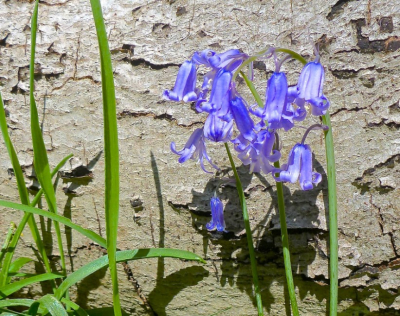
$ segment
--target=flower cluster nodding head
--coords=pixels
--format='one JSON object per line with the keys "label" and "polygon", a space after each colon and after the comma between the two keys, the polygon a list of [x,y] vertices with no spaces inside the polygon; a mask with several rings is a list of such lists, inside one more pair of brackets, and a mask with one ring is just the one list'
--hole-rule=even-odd
{"label": "flower cluster nodding head", "polygon": [[[250,172],[272,173],[276,181],[295,182],[299,180],[302,190],[309,190],[321,180],[320,175],[312,171],[312,153],[310,147],[302,142],[294,146],[289,156],[289,162],[277,170],[273,165],[281,156],[279,149],[274,145],[279,129],[287,131],[293,128],[297,122],[303,121],[307,115],[307,105],[311,106],[311,114],[318,116],[325,115],[330,103],[323,93],[324,76],[324,68],[319,62],[319,55],[314,62],[307,63],[303,68],[296,85],[289,86],[286,75],[280,69],[287,56],[278,61],[274,48],[271,48],[255,56],[265,58],[275,57],[275,71],[268,80],[266,86],[264,107],[249,106],[243,97],[237,91],[234,79],[243,66],[247,63],[250,67],[255,57],[251,57],[234,48],[220,54],[208,49],[194,53],[191,60],[185,61],[179,69],[174,88],[163,92],[163,98],[172,101],[195,102],[195,109],[200,113],[205,113],[207,117],[203,127],[195,130],[181,151],[175,150],[175,143],[171,143],[171,150],[180,157],[178,162],[182,163],[190,159],[198,160],[203,170],[208,172],[204,166],[204,158],[216,169],[206,151],[206,140],[214,142],[233,142],[239,159],[246,165],[250,165]],[[197,87],[197,71],[199,66],[208,69],[203,78],[201,86]],[[238,128],[236,133],[232,127]]]}

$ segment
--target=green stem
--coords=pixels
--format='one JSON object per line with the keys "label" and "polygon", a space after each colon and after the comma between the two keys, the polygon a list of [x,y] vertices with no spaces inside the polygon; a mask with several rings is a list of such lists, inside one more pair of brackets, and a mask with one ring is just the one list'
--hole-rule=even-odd
{"label": "green stem", "polygon": [[[258,52],[253,56],[251,56],[243,62],[240,66],[235,72],[233,76],[232,81],[234,81],[239,73],[242,73],[242,69],[248,65],[252,62],[258,59],[259,57],[268,52],[269,48],[268,48]],[[276,47],[275,52],[282,52],[288,54],[293,58],[299,61],[304,65],[308,62],[299,54],[291,50],[283,48],[277,48]]]}
{"label": "green stem", "polygon": [[[282,240],[284,261],[286,278],[293,314],[295,316],[299,315],[295,293],[292,273],[291,266],[289,246],[288,234],[287,230],[285,208],[283,191],[283,187],[282,183],[278,182],[276,184],[277,188],[278,204],[280,220],[281,228],[281,236]],[[253,84],[242,71],[241,74],[257,102],[260,107],[264,107],[263,106],[261,99]],[[274,164],[276,168],[279,168],[279,161]]]}
{"label": "green stem", "polygon": [[[291,305],[292,311],[294,316],[298,316],[299,315],[294,286],[293,276],[292,274],[288,234],[286,221],[285,206],[283,188],[283,184],[280,182],[276,182],[277,194],[278,202],[279,214],[281,229],[281,236],[283,252],[285,271],[287,283]],[[274,163],[275,168],[280,168],[280,163],[278,161]]]}
{"label": "green stem", "polygon": [[264,104],[253,83],[247,76],[244,72],[240,71],[240,73],[244,79],[246,83],[253,95],[259,107],[263,108],[264,106]]}
{"label": "green stem", "polygon": [[330,301],[330,316],[337,316],[338,290],[338,235],[337,212],[336,176],[335,163],[333,139],[330,117],[328,112],[322,117],[323,123],[329,127],[328,131],[324,131],[326,152],[327,166],[328,190],[329,214],[330,249]]}
{"label": "green stem", "polygon": [[243,218],[246,232],[246,236],[248,244],[251,266],[252,274],[253,278],[254,290],[256,298],[258,314],[259,316],[263,316],[263,309],[260,289],[259,284],[257,268],[257,264],[255,254],[252,237],[252,234],[249,221],[249,217],[243,189],[241,182],[234,163],[229,147],[227,143],[225,143],[225,147],[228,155],[231,166],[233,170],[236,181],[236,185],[243,214]]}

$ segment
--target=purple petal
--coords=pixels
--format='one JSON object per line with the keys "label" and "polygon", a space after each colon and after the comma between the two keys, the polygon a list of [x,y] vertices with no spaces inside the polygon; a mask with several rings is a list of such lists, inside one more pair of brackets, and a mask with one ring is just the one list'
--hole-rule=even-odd
{"label": "purple petal", "polygon": [[228,122],[221,119],[216,115],[214,114],[210,114],[207,118],[204,127],[204,136],[210,140],[214,141],[215,142],[225,142],[230,140],[232,133],[233,121]]}
{"label": "purple petal", "polygon": [[235,121],[236,125],[238,129],[245,139],[250,141],[255,138],[255,134],[253,130],[254,128],[254,123],[249,114],[248,109],[244,101],[239,95],[235,95],[231,100],[230,107],[232,115]]}
{"label": "purple petal", "polygon": [[287,165],[285,169],[281,171],[279,177],[276,179],[280,179],[278,181],[295,183],[298,179],[300,174],[301,161],[302,153],[303,153],[305,149],[304,145],[298,144],[296,144],[292,149],[289,155],[289,157]]}
{"label": "purple petal", "polygon": [[284,73],[277,73],[275,71],[267,83],[266,100],[263,116],[264,115],[263,119],[268,121],[269,127],[273,129],[279,128],[279,123],[281,119],[283,109],[287,102],[286,99],[288,88],[286,76]]}
{"label": "purple petal", "polygon": [[163,97],[168,100],[175,101],[185,101],[185,102],[197,100],[196,88],[197,74],[195,64],[189,61],[185,61],[180,68],[176,80],[175,85],[172,91],[166,89],[163,93]]}
{"label": "purple petal", "polygon": [[210,201],[211,214],[212,218],[210,222],[206,224],[206,228],[209,230],[213,230],[216,228],[219,232],[225,231],[225,224],[223,214],[223,205],[220,199],[216,197],[212,197]]}
{"label": "purple petal", "polygon": [[310,190],[313,188],[312,177],[312,153],[310,148],[308,145],[304,145],[304,149],[302,153],[301,162],[301,168],[299,181],[300,185],[303,190]]}
{"label": "purple petal", "polygon": [[322,97],[319,97],[308,100],[312,107],[312,111],[311,111],[313,115],[320,116],[325,115],[326,112],[330,105],[329,101],[323,94]]}
{"label": "purple petal", "polygon": [[214,80],[212,88],[209,102],[205,102],[201,104],[201,109],[206,112],[211,113],[219,110],[222,108],[227,108],[229,103],[229,93],[232,76],[232,73],[222,68],[217,74]]}
{"label": "purple petal", "polygon": [[195,64],[200,65],[204,65],[211,68],[213,66],[211,66],[209,61],[210,59],[211,58],[216,55],[216,52],[213,51],[209,49],[207,49],[200,52],[195,52],[192,58],[192,60]]}
{"label": "purple petal", "polygon": [[309,62],[303,68],[299,78],[298,84],[299,94],[299,98],[305,99],[307,101],[314,98],[323,96],[322,95],[324,79],[324,70],[323,66],[319,63],[315,62]]}

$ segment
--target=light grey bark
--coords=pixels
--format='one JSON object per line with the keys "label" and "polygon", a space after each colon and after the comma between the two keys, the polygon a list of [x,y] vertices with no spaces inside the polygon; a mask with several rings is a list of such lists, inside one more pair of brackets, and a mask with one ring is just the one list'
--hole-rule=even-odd
{"label": "light grey bark", "polygon": [[[320,42],[321,60],[326,68],[325,93],[330,100],[337,166],[339,205],[339,311],[344,315],[397,315],[400,305],[398,290],[400,279],[399,171],[400,167],[400,76],[400,26],[399,0],[327,1],[261,1],[249,0],[205,1],[146,1],[114,0],[103,4],[115,75],[121,162],[121,188],[119,248],[169,247],[193,251],[207,259],[206,265],[167,259],[137,261],[129,264],[132,273],[120,270],[123,307],[132,315],[209,315],[229,307],[222,315],[255,315],[255,309],[251,286],[251,272],[239,206],[234,187],[226,186],[219,191],[225,207],[228,234],[208,233],[205,227],[210,215],[208,202],[220,180],[204,173],[192,160],[180,166],[168,147],[171,141],[182,147],[193,130],[204,122],[205,116],[198,114],[187,104],[177,104],[161,100],[162,91],[173,86],[179,65],[195,51],[210,48],[219,52],[238,47],[250,55],[270,45],[292,48],[312,60],[312,42]],[[75,155],[65,172],[91,163],[94,180],[86,185],[63,183],[57,190],[60,212],[89,229],[105,231],[103,205],[102,107],[98,47],[89,1],[71,0],[63,1],[43,0],[39,8],[39,28],[35,70],[36,98],[44,128],[44,135],[52,167],[70,152]],[[302,192],[297,185],[286,185],[288,223],[297,296],[302,315],[325,315],[329,293],[326,176],[312,192]],[[32,170],[32,147],[29,134],[28,72],[29,68],[30,20],[33,4],[27,1],[1,0],[0,7],[0,87],[9,115],[10,132],[28,180]],[[288,299],[286,295],[274,182],[270,176],[249,175],[247,166],[239,168],[244,183],[257,252],[263,299],[268,315],[288,314]],[[72,297],[85,307],[111,306],[110,281],[104,270],[89,281],[81,283]],[[101,250],[80,235],[66,231],[74,269],[102,254]],[[15,179],[9,172],[10,165],[4,145],[0,145],[0,198],[18,201]],[[308,139],[314,151],[317,170],[323,174],[326,169],[322,134],[314,131]],[[209,143],[209,154],[221,169],[220,177],[232,176],[223,146]],[[274,71],[272,62],[256,64],[256,87],[263,96],[267,77]],[[295,129],[283,135],[285,160],[290,147],[301,138],[303,130]],[[22,215],[5,209],[0,215],[2,232]],[[295,84],[301,67],[297,62],[288,62],[284,67],[291,84]],[[31,254],[31,238],[27,230],[18,253]],[[239,84],[239,90],[253,102],[244,84]],[[56,245],[48,245],[53,254],[57,255]],[[26,294],[38,295],[37,288]]]}

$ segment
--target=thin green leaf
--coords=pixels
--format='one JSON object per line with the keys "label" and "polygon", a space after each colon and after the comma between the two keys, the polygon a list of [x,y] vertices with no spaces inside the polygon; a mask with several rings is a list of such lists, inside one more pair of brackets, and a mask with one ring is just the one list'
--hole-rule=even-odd
{"label": "thin green leaf", "polygon": [[46,273],[38,275],[29,278],[14,282],[0,288],[0,298],[4,298],[10,295],[24,287],[38,282],[46,281],[55,279],[63,277],[63,275],[62,274],[52,273]]}
{"label": "thin green leaf", "polygon": [[39,305],[50,313],[51,315],[56,316],[68,316],[68,314],[63,306],[60,301],[56,299],[53,295],[48,295],[44,296],[38,300],[33,304],[32,305],[28,312],[29,315],[36,315]]}
{"label": "thin green leaf", "polygon": [[23,266],[28,263],[33,261],[33,259],[25,257],[21,257],[12,262],[9,269],[9,273],[18,272],[22,267]]}
{"label": "thin green leaf", "polygon": [[101,74],[102,82],[103,104],[104,132],[105,170],[105,210],[106,224],[107,246],[108,255],[110,263],[110,270],[112,282],[114,310],[116,316],[121,316],[120,302],[118,284],[118,278],[116,266],[116,258],[119,206],[119,160],[118,137],[115,92],[111,56],[109,49],[107,35],[104,23],[100,1],[98,0],[90,0],[96,29],[100,53]]}
{"label": "thin green leaf", "polygon": [[28,307],[32,305],[35,301],[30,299],[6,299],[4,300],[0,300],[0,308],[18,306],[24,306]]}
{"label": "thin green leaf", "polygon": [[88,314],[85,310],[75,303],[65,298],[62,298],[61,301],[63,303],[67,306],[74,310],[77,315],[80,316],[88,316]]}
{"label": "thin green leaf", "polygon": [[[203,259],[197,255],[191,252],[181,250],[164,248],[154,248],[152,249],[139,249],[123,251],[118,251],[116,254],[116,262],[122,262],[141,259],[152,258],[168,257],[202,262],[205,263]],[[78,282],[97,271],[108,266],[109,261],[108,256],[104,256],[89,263],[72,273],[63,281],[55,292],[55,296],[60,299],[66,290]]]}
{"label": "thin green leaf", "polygon": [[14,222],[11,222],[10,226],[7,232],[5,240],[1,249],[0,258],[0,268],[2,265],[2,261],[3,263],[4,256],[7,251],[10,244],[12,238],[15,233],[15,230],[16,226]]}
{"label": "thin green leaf", "polygon": [[[33,148],[35,173],[43,190],[48,207],[50,212],[57,213],[56,199],[51,176],[50,168],[47,155],[47,151],[45,146],[39,121],[37,109],[34,94],[34,76],[35,58],[36,38],[37,28],[38,8],[39,0],[36,0],[31,23],[31,48],[30,71],[30,105],[31,127],[31,131]],[[59,224],[55,221],[54,225],[56,233],[62,268],[62,272],[66,274],[65,258]]]}
{"label": "thin green leaf", "polygon": [[39,215],[44,217],[49,218],[55,221],[63,224],[77,231],[83,235],[89,238],[96,243],[105,248],[106,248],[106,243],[105,239],[94,232],[71,222],[71,220],[63,216],[40,209],[25,205],[17,203],[7,201],[3,200],[0,200],[0,206],[2,206],[30,213]]}
{"label": "thin green leaf", "polygon": [[[50,264],[45,251],[37,225],[32,215],[28,214],[25,214],[18,226],[12,239],[9,245],[8,251],[5,256],[2,270],[0,272],[0,286],[7,284],[7,274],[18,242],[21,234],[27,222],[28,223],[34,240],[41,255],[47,272],[51,272]],[[4,107],[2,97],[0,92],[0,126],[5,144],[12,164],[18,187],[20,198],[22,204],[29,205],[29,195],[26,186],[21,166],[9,136],[8,131]]]}

